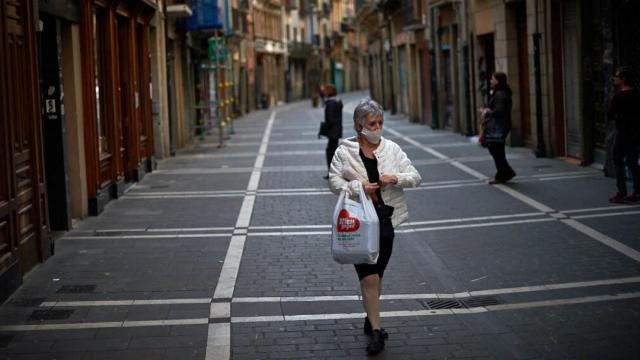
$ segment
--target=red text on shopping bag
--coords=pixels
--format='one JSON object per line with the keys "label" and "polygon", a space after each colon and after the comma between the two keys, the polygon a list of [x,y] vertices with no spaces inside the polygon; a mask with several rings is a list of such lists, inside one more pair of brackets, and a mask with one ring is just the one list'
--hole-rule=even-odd
{"label": "red text on shopping bag", "polygon": [[337,224],[337,232],[356,232],[360,227],[360,220],[356,217],[351,217],[349,213],[346,209],[342,209],[339,214]]}

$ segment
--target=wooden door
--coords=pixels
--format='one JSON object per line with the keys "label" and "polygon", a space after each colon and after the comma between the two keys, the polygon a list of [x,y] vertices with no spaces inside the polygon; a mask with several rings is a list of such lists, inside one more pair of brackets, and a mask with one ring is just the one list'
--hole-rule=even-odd
{"label": "wooden door", "polygon": [[129,163],[132,149],[130,138],[133,128],[132,120],[133,116],[131,100],[133,96],[130,86],[132,81],[132,65],[129,58],[129,19],[118,17],[117,21],[118,37],[118,72],[119,78],[118,83],[120,107],[120,155],[121,159],[120,163],[124,167],[120,169],[125,175],[126,181],[132,181],[134,176],[133,172]]}
{"label": "wooden door", "polygon": [[42,239],[48,236],[46,205],[46,194],[42,163],[40,117],[40,109],[38,89],[33,10],[31,1],[0,0],[0,125],[2,132],[2,153],[0,157],[0,168],[3,174],[0,180],[0,275],[19,260],[20,274],[24,274],[50,253],[48,249],[44,252]]}

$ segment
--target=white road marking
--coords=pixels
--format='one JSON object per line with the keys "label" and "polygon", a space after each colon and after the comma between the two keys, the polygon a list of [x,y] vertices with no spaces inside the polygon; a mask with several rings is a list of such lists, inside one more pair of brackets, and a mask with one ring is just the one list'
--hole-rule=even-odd
{"label": "white road marking", "polygon": [[[407,294],[389,294],[380,296],[382,300],[441,299],[463,298],[481,296],[534,292],[604,286],[640,283],[640,276],[632,277],[598,280],[536,285],[519,287],[503,288],[471,291],[456,293],[429,293]],[[54,301],[41,303],[39,307],[80,307],[103,306],[128,306],[161,305],[200,304],[210,303],[211,298],[194,298],[192,299],[162,299],[140,300],[118,300],[96,301]],[[262,303],[285,302],[320,302],[343,301],[360,301],[360,295],[340,295],[332,296],[321,296],[277,297],[237,297],[232,299],[232,303]],[[216,315],[210,317],[220,317]],[[213,313],[218,314],[217,310]],[[226,314],[226,311],[220,313]]]}
{"label": "white road marking", "polygon": [[579,209],[563,210],[559,212],[561,212],[566,214],[577,213],[586,212],[603,211],[614,210],[629,209],[640,208],[640,204],[638,205],[625,205],[611,206],[601,207],[587,208]]}
{"label": "white road marking", "polygon": [[[567,305],[631,299],[640,298],[640,292],[606,295],[548,300],[508,304],[496,305],[466,309],[410,310],[404,311],[394,311],[380,312],[380,316],[385,318],[392,317],[409,317],[426,316],[449,315],[462,315],[493,311],[502,311]],[[238,323],[269,322],[278,321],[302,321],[325,320],[352,319],[360,319],[365,316],[365,313],[337,313],[333,314],[293,315],[259,317],[231,317],[231,323]]]}
{"label": "white road marking", "polygon": [[493,186],[517,199],[538,210],[546,213],[550,213],[555,212],[555,210],[527,196],[505,185],[501,184],[498,184]]}
{"label": "white road marking", "polygon": [[145,327],[156,326],[170,326],[193,325],[197,325],[208,324],[209,320],[208,318],[198,318],[194,319],[159,320],[135,321],[96,322],[84,323],[58,324],[15,325],[4,325],[0,326],[0,331],[31,331],[54,330],[86,329],[105,328]]}
{"label": "white road marking", "polygon": [[617,212],[611,213],[583,215],[574,216],[570,217],[574,219],[595,218],[603,217],[618,216],[624,216],[640,214],[640,211],[627,211],[625,212]]}
{"label": "white road marking", "polygon": [[228,233],[194,233],[192,234],[160,234],[138,235],[126,235],[104,236],[65,236],[60,238],[59,240],[112,240],[135,239],[161,239],[166,238],[170,239],[177,238],[199,238],[222,237],[229,237],[232,235]]}
{"label": "white road marking", "polygon": [[[232,236],[212,300],[219,299],[231,299],[233,295],[247,234]],[[230,347],[231,339],[230,323],[215,323],[209,324],[205,360],[221,359],[226,360],[230,358],[231,351]],[[247,192],[255,192],[258,188],[265,157],[277,111],[273,111],[267,123],[247,188]],[[249,227],[254,206],[256,196],[246,193],[235,225],[235,229],[245,229]],[[213,303],[210,312],[217,314],[226,314],[227,308],[230,316],[230,303]]]}
{"label": "white road marking", "polygon": [[623,254],[635,260],[636,261],[640,261],[640,253],[636,250],[589,227],[575,220],[571,219],[563,219],[562,222],[580,232]]}

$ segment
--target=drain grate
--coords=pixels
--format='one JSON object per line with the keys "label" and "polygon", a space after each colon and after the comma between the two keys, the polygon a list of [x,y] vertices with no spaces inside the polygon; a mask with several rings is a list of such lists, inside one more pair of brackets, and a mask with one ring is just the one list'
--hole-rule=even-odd
{"label": "drain grate", "polygon": [[56,293],[74,294],[81,293],[91,293],[95,290],[96,286],[97,285],[63,285],[61,288],[56,291]]}
{"label": "drain grate", "polygon": [[11,306],[20,307],[37,307],[43,302],[47,299],[45,298],[21,298],[17,299],[14,299],[10,301],[7,305]]}
{"label": "drain grate", "polygon": [[443,300],[437,299],[439,300],[427,300],[422,303],[429,309],[446,309],[463,308],[463,306],[459,301],[455,300]]}
{"label": "drain grate", "polygon": [[456,300],[452,299],[441,299],[421,300],[420,302],[425,308],[433,310],[442,309],[453,309],[472,308],[481,307],[500,304],[503,303],[499,298],[487,296],[488,297],[473,297],[465,299]]}
{"label": "drain grate", "polygon": [[14,335],[0,335],[0,348],[6,348],[13,339],[16,336]]}
{"label": "drain grate", "polygon": [[460,301],[468,308],[482,307],[486,306],[497,305],[501,303],[501,301],[496,297],[474,297],[466,299]]}
{"label": "drain grate", "polygon": [[28,320],[34,320],[38,321],[47,320],[63,320],[68,319],[75,310],[36,310],[32,312]]}

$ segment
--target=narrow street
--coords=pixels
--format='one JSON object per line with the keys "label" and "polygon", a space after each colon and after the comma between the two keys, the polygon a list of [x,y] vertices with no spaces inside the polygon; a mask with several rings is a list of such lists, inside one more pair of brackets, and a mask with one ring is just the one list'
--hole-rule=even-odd
{"label": "narrow street", "polygon": [[[235,133],[218,149],[216,133],[179,151],[118,199],[109,203],[102,215],[88,218],[56,240],[55,255],[30,273],[20,289],[0,308],[0,359],[319,359],[366,358],[367,337],[362,330],[364,314],[359,297],[358,279],[352,266],[335,264],[330,255],[331,216],[337,197],[327,189],[324,140],[316,137],[324,109],[312,108],[308,100],[248,114],[234,121]],[[508,159],[519,176],[507,185],[487,185],[495,169],[488,151],[458,134],[408,122],[406,118],[385,114],[384,136],[400,144],[424,179],[420,187],[406,191],[411,223],[396,229],[394,251],[383,282],[382,325],[390,335],[380,359],[535,359],[539,358],[640,359],[640,206],[607,203],[616,183],[592,167],[580,167],[552,158],[535,158],[528,148],[507,148]],[[344,94],[344,136],[352,136],[352,111],[364,92]]]}

